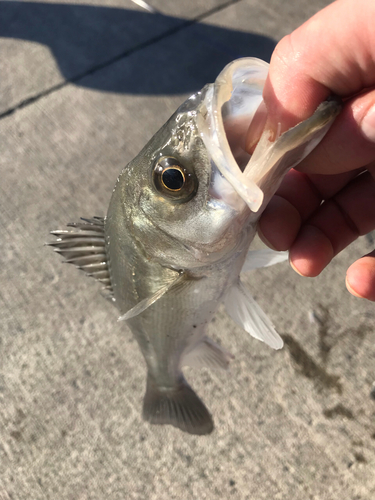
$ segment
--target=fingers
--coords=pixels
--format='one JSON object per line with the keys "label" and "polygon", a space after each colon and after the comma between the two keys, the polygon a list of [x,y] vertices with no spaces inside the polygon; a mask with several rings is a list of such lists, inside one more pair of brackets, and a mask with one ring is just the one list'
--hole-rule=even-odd
{"label": "fingers", "polygon": [[372,26],[375,13],[375,2],[371,0],[340,0],[334,2],[314,16],[290,35],[281,40],[277,46],[272,57],[268,76],[263,95],[269,114],[269,125],[274,131],[280,121],[284,130],[307,118],[331,92],[344,97],[353,96],[364,88],[370,88],[375,85],[375,31]]}
{"label": "fingers", "polygon": [[375,301],[375,250],[368,255],[363,257],[350,266],[347,272],[346,281],[346,285],[349,292],[358,297],[365,298],[372,301]]}
{"label": "fingers", "polygon": [[287,200],[281,196],[275,195],[271,200],[260,219],[258,226],[258,233],[263,242],[275,250],[280,251],[290,250],[289,249],[296,238],[302,222],[300,214],[296,208]]}
{"label": "fingers", "polygon": [[334,176],[312,175],[308,176],[292,169],[284,179],[276,194],[271,200],[264,212],[259,222],[259,235],[267,245],[277,250],[287,250],[291,247],[297,236],[303,223],[319,208],[323,200],[330,198],[338,192],[352,179],[357,175],[357,172],[350,172]]}
{"label": "fingers", "polygon": [[335,255],[335,251],[329,237],[318,227],[314,225],[307,225],[302,228],[290,250],[289,256],[290,264],[296,272],[302,276],[309,277],[315,277],[329,264]]}
{"label": "fingers", "polygon": [[[310,116],[321,102],[331,94],[337,94],[345,100],[343,111],[323,140],[298,168],[309,175],[293,173],[284,180],[277,194],[267,207],[259,223],[260,236],[277,250],[290,249],[291,265],[303,276],[317,276],[335,255],[360,235],[375,228],[375,196],[374,167],[369,167],[369,172],[358,174],[364,165],[368,165],[375,160],[375,31],[372,26],[375,15],[375,2],[371,0],[337,0],[321,11],[278,44],[272,58],[263,94],[268,114],[266,127],[275,134],[280,125],[282,132]],[[347,287],[354,294],[375,301],[375,253],[361,258],[348,269]],[[250,151],[253,140],[248,140],[247,146]],[[318,174],[335,174],[330,176]]]}
{"label": "fingers", "polygon": [[375,228],[375,183],[370,173],[366,172],[355,179],[345,188],[321,205],[301,228],[290,249],[290,260],[295,270],[301,275],[310,277],[317,276],[328,265],[332,258],[352,242],[359,236],[367,233]]}
{"label": "fingers", "polygon": [[307,157],[297,168],[305,172],[334,174],[351,170],[356,169],[371,162],[375,157],[375,89],[354,98],[346,102],[342,112],[335,121],[322,141]]}
{"label": "fingers", "polygon": [[261,136],[265,126],[267,118],[267,109],[263,100],[254,115],[248,128],[247,132],[245,136],[246,138],[245,149],[249,154],[253,154],[256,146]]}
{"label": "fingers", "polygon": [[[310,277],[317,276],[341,250],[347,246],[359,236],[368,233],[375,228],[375,181],[370,172],[365,172],[351,180],[352,172],[331,177],[331,186],[324,186],[324,194],[320,190],[323,185],[322,179],[328,176],[315,176],[311,178],[302,173],[294,172],[286,177],[277,194],[270,202],[259,222],[260,237],[269,245],[277,250],[290,250],[290,263],[299,274]],[[327,200],[322,203],[323,198]]]}

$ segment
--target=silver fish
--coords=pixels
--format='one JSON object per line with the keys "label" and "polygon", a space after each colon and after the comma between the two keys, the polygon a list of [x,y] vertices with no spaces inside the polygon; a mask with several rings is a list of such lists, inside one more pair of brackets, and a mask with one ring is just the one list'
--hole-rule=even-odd
{"label": "silver fish", "polygon": [[[340,111],[340,103],[333,99],[321,104],[312,117],[286,132],[272,142],[264,132],[252,156],[246,153],[243,146],[249,125],[262,102],[262,91],[269,65],[257,59],[245,58],[233,62],[224,69],[215,82],[189,98],[154,136],[134,160],[124,168],[116,182],[106,218],[83,219],[80,223],[70,224],[71,229],[51,232],[58,238],[52,245],[68,261],[103,283],[110,298],[120,311],[120,320],[126,320],[138,343],[147,364],[147,384],[143,407],[143,418],[153,424],[170,424],[190,434],[209,434],[213,429],[212,417],[203,403],[187,383],[182,372],[183,365],[227,368],[232,355],[205,335],[206,327],[221,302],[225,303],[229,315],[250,334],[276,349],[282,348],[283,343],[270,321],[241,283],[240,272],[286,260],[288,254],[268,250],[249,252],[259,217],[287,171],[301,161],[320,141]],[[234,125],[237,140],[229,142],[227,133]]]}

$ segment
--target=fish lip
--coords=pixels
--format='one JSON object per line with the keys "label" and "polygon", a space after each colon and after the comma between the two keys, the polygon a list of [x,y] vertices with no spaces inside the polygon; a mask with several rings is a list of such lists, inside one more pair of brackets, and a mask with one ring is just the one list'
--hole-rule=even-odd
{"label": "fish lip", "polygon": [[[201,113],[197,116],[200,135],[216,167],[238,196],[232,196],[227,202],[234,208],[241,211],[241,202],[245,202],[253,212],[257,212],[263,203],[263,192],[250,177],[242,172],[231,151],[225,131],[222,113],[223,104],[228,103],[237,89],[240,95],[243,88],[249,94],[248,99],[261,103],[263,87],[268,73],[268,64],[260,59],[251,58],[238,59],[227,65],[219,75],[213,84],[208,87],[203,101],[204,105],[201,108]],[[252,117],[248,117],[250,125]]]}

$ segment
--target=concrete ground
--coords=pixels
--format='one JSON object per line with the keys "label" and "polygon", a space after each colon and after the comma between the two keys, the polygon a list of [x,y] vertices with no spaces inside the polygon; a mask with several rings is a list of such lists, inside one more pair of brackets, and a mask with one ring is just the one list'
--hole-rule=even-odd
{"label": "concrete ground", "polygon": [[326,4],[327,0],[242,0],[238,1],[212,0],[148,0],[159,13],[151,12],[128,0],[89,0],[57,2],[0,1],[0,134],[0,279],[0,500],[202,499],[369,500],[375,499],[375,400],[370,397],[375,376],[374,304],[349,296],[344,285],[345,269],[357,257],[371,250],[371,236],[362,238],[337,257],[321,276],[313,280],[300,278],[285,264],[254,272],[246,279],[257,299],[284,337],[286,347],[277,353],[249,337],[220,310],[208,331],[212,337],[217,338],[236,356],[228,372],[186,370],[187,377],[214,415],[216,430],[208,437],[192,437],[172,428],[151,427],[140,419],[146,368],[137,346],[125,324],[118,324],[116,310],[100,296],[98,285],[66,265],[44,245],[50,231],[82,216],[104,215],[117,175],[187,96],[213,79],[228,61],[241,56],[269,57],[277,41]]}

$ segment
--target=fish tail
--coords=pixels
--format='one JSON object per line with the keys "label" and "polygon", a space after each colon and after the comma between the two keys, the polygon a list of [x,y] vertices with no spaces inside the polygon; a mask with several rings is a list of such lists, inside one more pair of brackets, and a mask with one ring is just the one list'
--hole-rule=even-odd
{"label": "fish tail", "polygon": [[149,373],[147,380],[147,384],[143,407],[143,418],[152,424],[164,425],[167,424],[172,425],[187,433],[198,435],[210,434],[214,427],[211,415],[203,403],[189,385],[183,377],[176,387],[169,389],[159,388]]}

